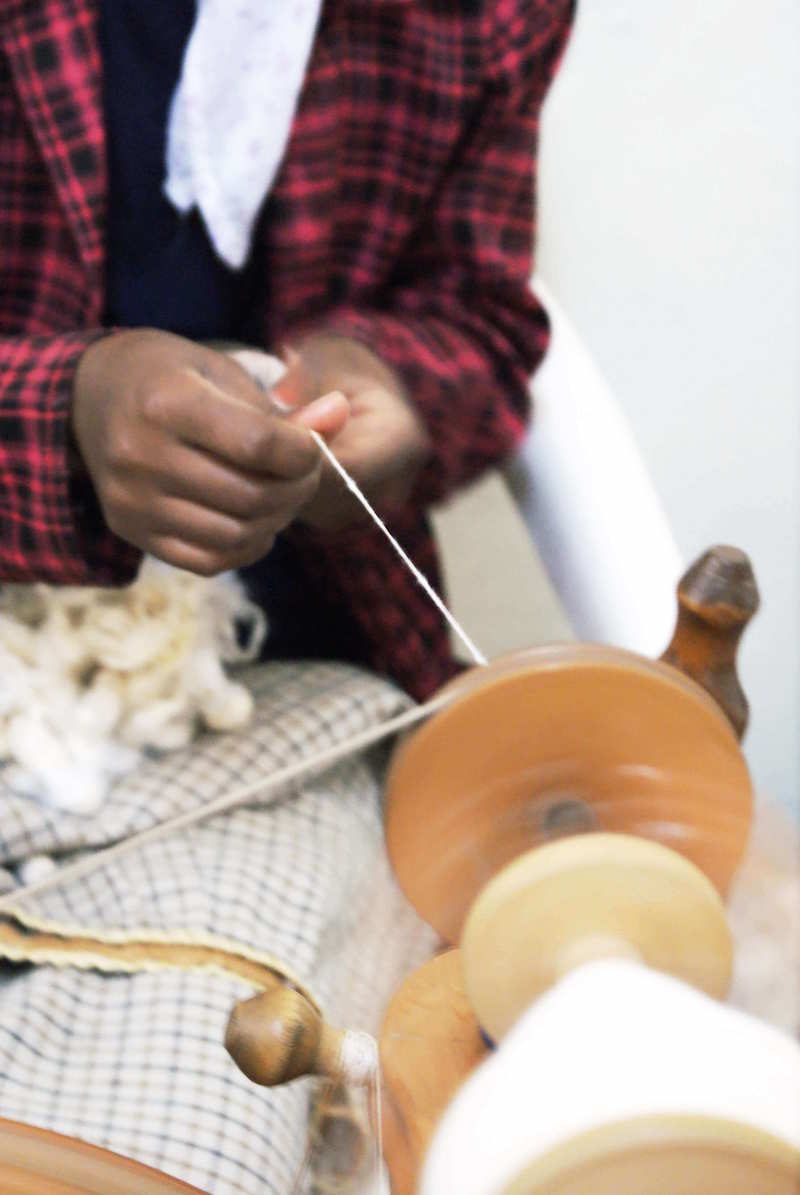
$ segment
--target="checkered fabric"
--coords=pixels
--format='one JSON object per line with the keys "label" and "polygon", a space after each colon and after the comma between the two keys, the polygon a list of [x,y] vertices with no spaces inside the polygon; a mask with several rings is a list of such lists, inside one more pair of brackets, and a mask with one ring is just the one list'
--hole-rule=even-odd
{"label": "checkered fabric", "polygon": [[[275,960],[308,987],[332,1023],[375,1031],[388,998],[407,971],[430,953],[434,939],[405,903],[391,878],[381,836],[380,783],[385,751],[349,759],[323,774],[151,845],[89,875],[24,902],[24,920],[70,933],[108,938],[156,936],[228,947],[254,959]],[[64,1132],[144,1162],[210,1192],[289,1195],[308,1146],[309,1081],[270,1091],[253,1086],[238,1072],[223,1049],[224,1027],[234,1002],[253,991],[236,975],[168,970],[125,975],[44,965],[29,968],[6,966],[0,973],[0,1115]],[[90,820],[48,809],[15,792],[13,768],[0,771],[0,865],[9,873],[28,856],[48,852],[66,856],[109,843],[334,745],[401,710],[408,700],[390,685],[347,666],[309,663],[265,666],[247,674],[257,702],[254,722],[246,732],[203,738],[186,750],[149,763],[117,784],[103,809]]]}
{"label": "checkered fabric", "polygon": [[[541,105],[569,31],[574,0],[368,0],[327,0],[285,158],[257,231],[251,262],[254,295],[250,323],[236,335],[275,352],[305,329],[332,328],[368,343],[398,374],[429,427],[433,452],[416,493],[391,530],[435,585],[439,578],[425,508],[509,453],[523,435],[528,403],[527,380],[548,345],[547,318],[529,289],[534,228],[535,158]],[[67,431],[71,388],[78,358],[103,328],[107,176],[96,0],[2,0],[0,26],[0,579],[82,584],[120,583],[134,575],[136,554],[106,529],[90,492],[82,492],[70,481]],[[354,615],[364,639],[365,659],[419,698],[435,690],[452,669],[445,625],[374,528],[329,540],[299,535],[310,584],[324,584]]]}

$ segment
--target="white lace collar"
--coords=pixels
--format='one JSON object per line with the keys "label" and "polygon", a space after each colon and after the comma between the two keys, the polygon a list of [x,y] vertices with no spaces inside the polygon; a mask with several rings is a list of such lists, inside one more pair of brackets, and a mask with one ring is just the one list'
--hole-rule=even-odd
{"label": "white lace collar", "polygon": [[198,14],[185,51],[182,73],[171,104],[167,137],[165,194],[183,213],[198,207],[217,254],[232,267],[241,267],[247,259],[256,218],[282,163],[324,0],[198,0]]}

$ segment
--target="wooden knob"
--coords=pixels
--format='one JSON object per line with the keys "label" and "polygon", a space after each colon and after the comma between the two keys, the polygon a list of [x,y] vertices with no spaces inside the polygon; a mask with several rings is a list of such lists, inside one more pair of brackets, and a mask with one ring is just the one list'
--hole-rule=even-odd
{"label": "wooden knob", "polygon": [[732,724],[739,739],[744,735],[749,715],[749,708],[736,671],[736,655],[738,644],[745,627],[759,606],[759,595],[751,564],[745,553],[730,546],[717,546],[709,550],[692,565],[680,581],[678,589],[679,609],[675,633],[661,660],[675,666],[702,686],[718,703]]}
{"label": "wooden knob", "polygon": [[302,994],[287,986],[280,986],[238,1003],[230,1014],[225,1039],[225,1046],[235,1063],[250,1080],[262,1086],[276,1086],[307,1075],[341,1078],[364,1085],[374,1075],[377,1064],[377,1049],[374,1041],[368,1034],[338,1030],[325,1023],[319,1013]]}

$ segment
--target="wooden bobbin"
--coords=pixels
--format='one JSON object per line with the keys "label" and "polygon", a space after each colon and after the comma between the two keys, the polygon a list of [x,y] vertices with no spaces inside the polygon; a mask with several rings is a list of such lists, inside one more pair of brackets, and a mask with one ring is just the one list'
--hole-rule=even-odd
{"label": "wooden bobbin", "polygon": [[[549,859],[520,860],[495,879],[470,914],[464,934],[464,971],[482,1020],[493,1020],[498,1037],[510,1030],[497,1050],[462,1085],[445,1112],[427,1152],[417,1195],[457,1189],[461,1195],[658,1195],[706,1195],[710,1192],[741,1195],[787,1195],[800,1191],[800,1048],[796,1040],[654,969],[664,963],[718,993],[725,988],[726,946],[718,895],[686,860],[658,858],[656,843],[608,843],[588,837],[540,849]],[[526,969],[528,949],[541,947],[544,965]],[[697,961],[700,953],[719,961],[716,975]],[[596,846],[592,856],[566,848]],[[528,916],[534,919],[533,933],[524,932]],[[474,1141],[478,1123],[484,1144]]]}
{"label": "wooden bobbin", "polygon": [[707,878],[687,860],[659,844],[630,837],[602,834],[565,839],[529,852],[502,870],[479,895],[467,918],[460,949],[447,952],[415,971],[400,987],[387,1011],[380,1039],[383,1076],[384,1152],[395,1195],[413,1195],[428,1145],[449,1102],[489,1050],[480,1028],[498,1042],[520,1014],[565,972],[597,957],[630,957],[681,978],[715,997],[725,996],[731,977],[732,945],[721,899]]}
{"label": "wooden bobbin", "polygon": [[474,903],[463,931],[461,951],[465,988],[479,1023],[494,1041],[500,1041],[522,1012],[569,971],[594,959],[618,957],[634,959],[655,970],[665,972],[714,997],[723,999],[730,985],[733,957],[732,942],[722,901],[709,880],[688,860],[659,844],[629,836],[600,834],[576,836],[526,853],[494,877]]}

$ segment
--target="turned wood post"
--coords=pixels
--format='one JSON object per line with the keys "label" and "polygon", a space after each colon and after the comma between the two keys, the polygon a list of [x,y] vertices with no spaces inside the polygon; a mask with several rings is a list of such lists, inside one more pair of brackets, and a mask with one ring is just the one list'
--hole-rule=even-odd
{"label": "turned wood post", "polygon": [[678,617],[672,640],[661,659],[680,670],[702,686],[718,703],[732,724],[738,738],[742,738],[748,722],[749,708],[736,671],[736,653],[743,630],[759,606],[759,595],[751,564],[745,552],[729,546],[716,546],[704,553],[685,573],[678,586]]}

